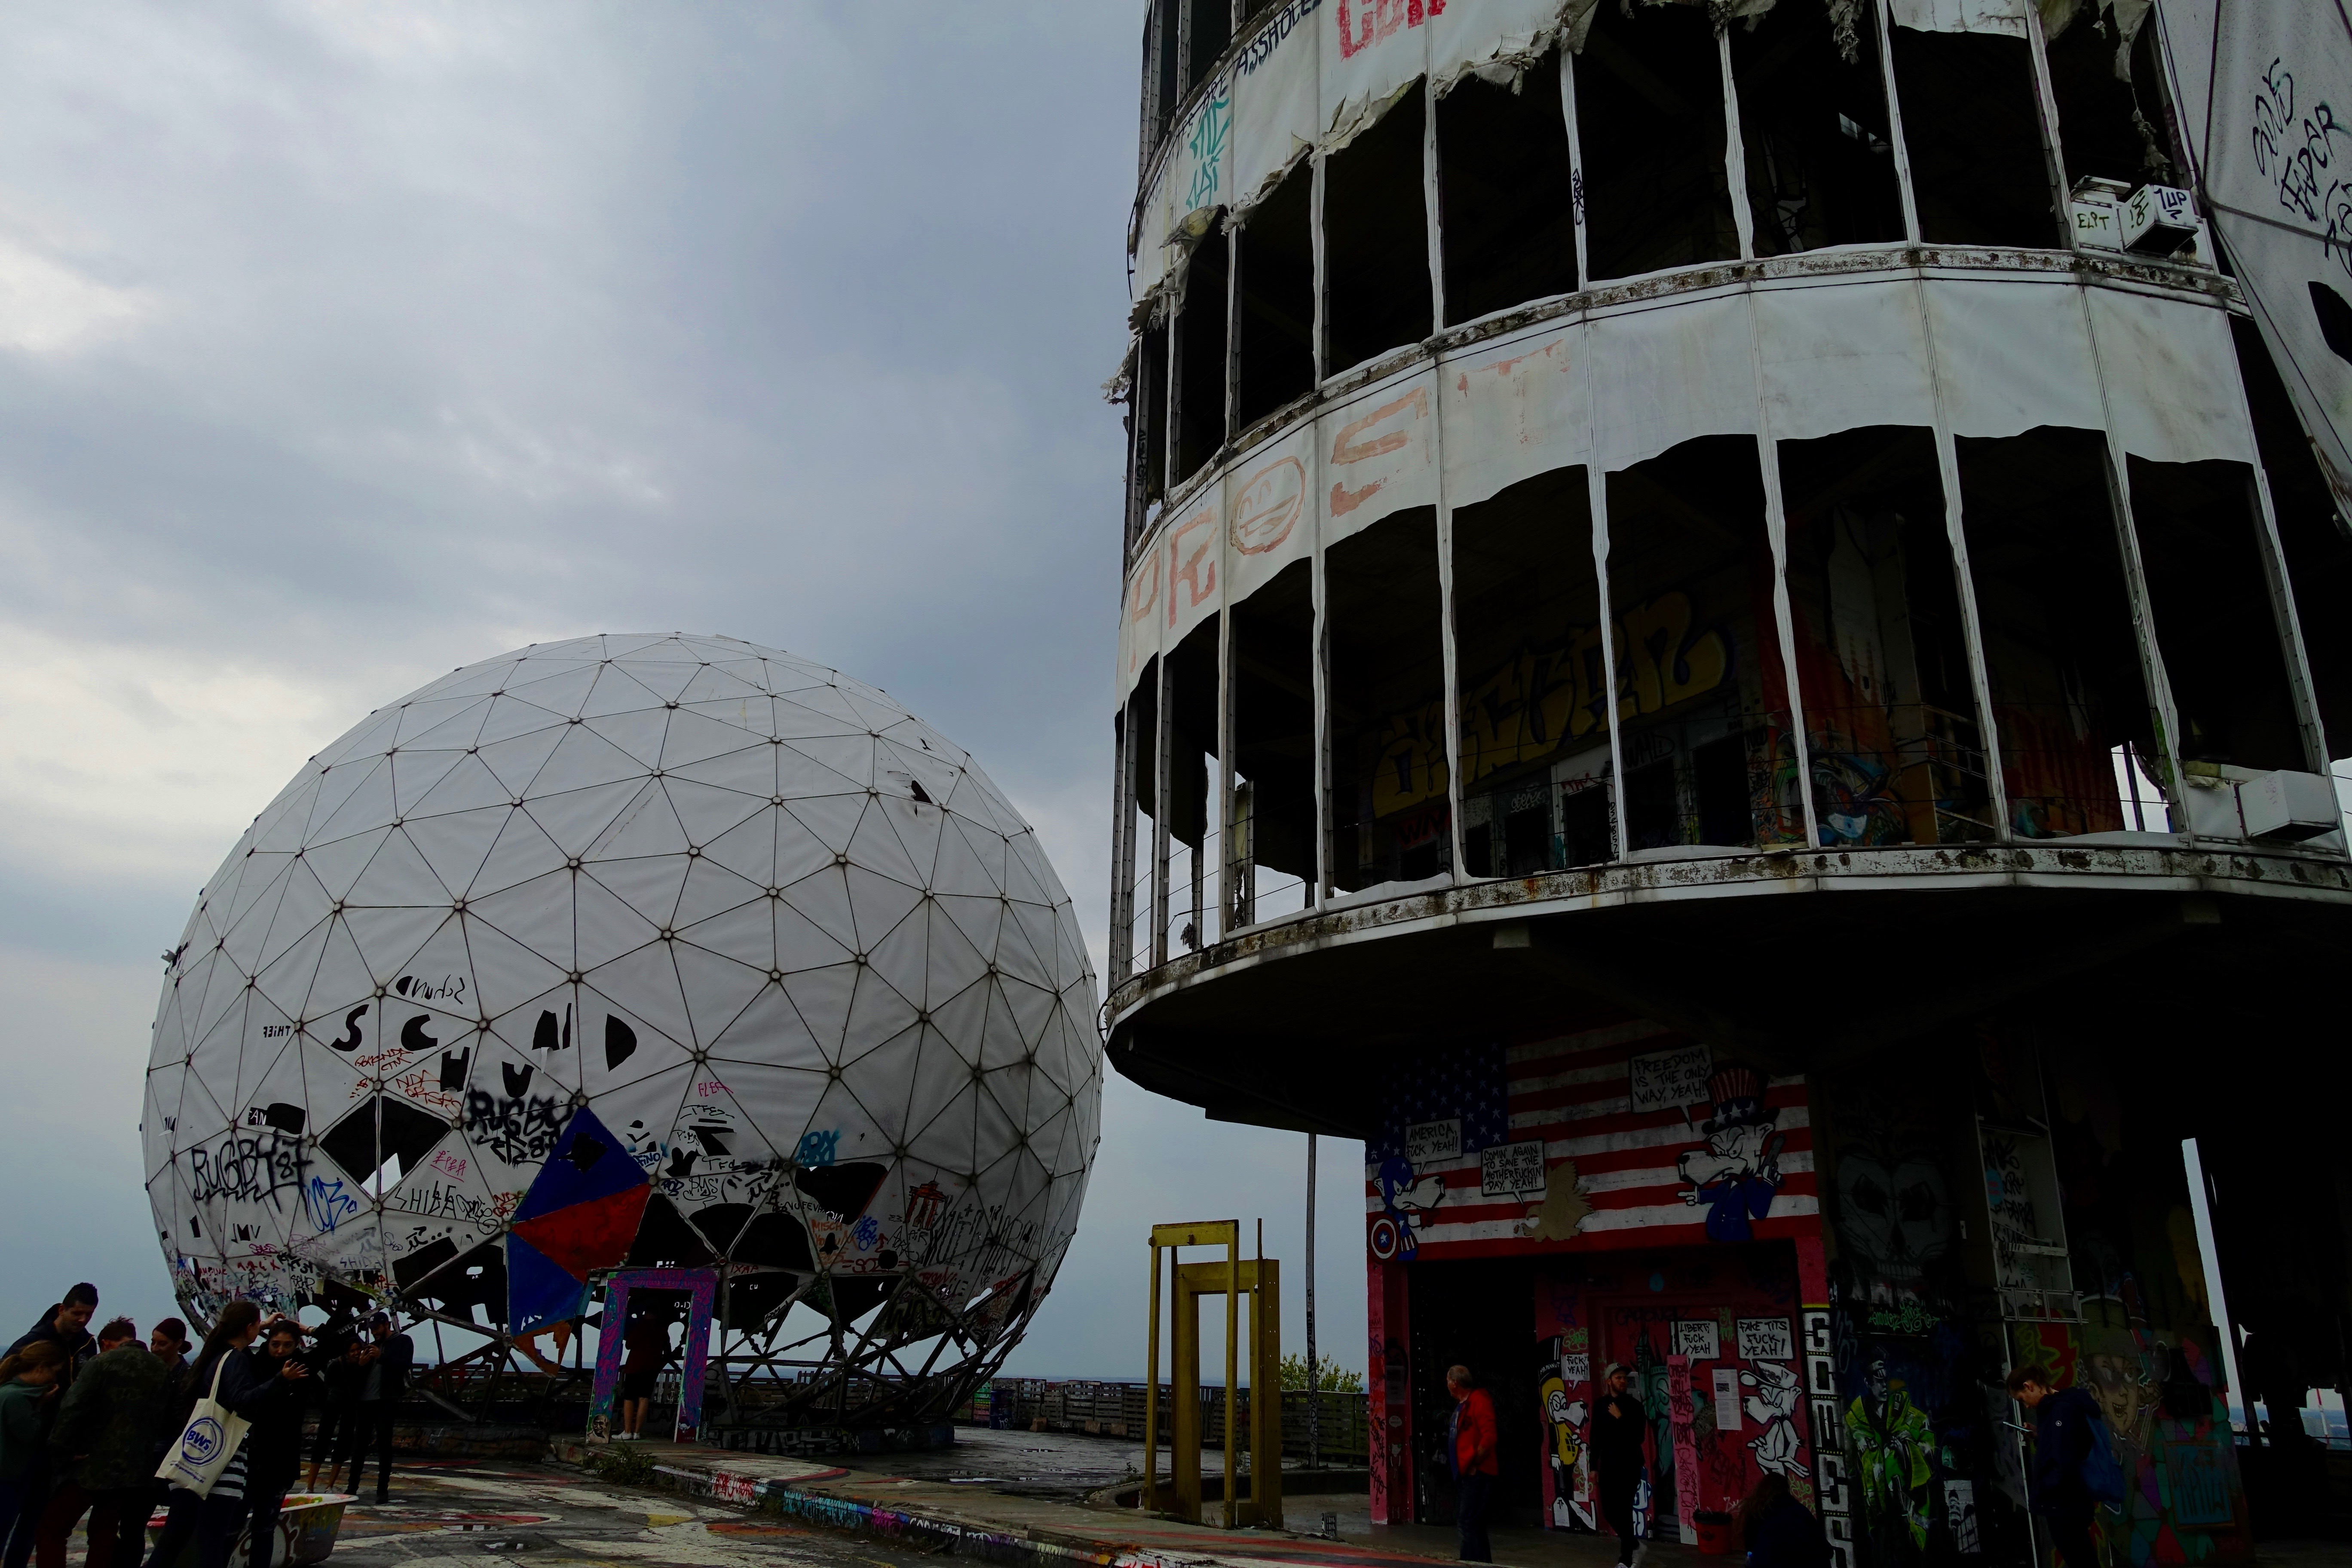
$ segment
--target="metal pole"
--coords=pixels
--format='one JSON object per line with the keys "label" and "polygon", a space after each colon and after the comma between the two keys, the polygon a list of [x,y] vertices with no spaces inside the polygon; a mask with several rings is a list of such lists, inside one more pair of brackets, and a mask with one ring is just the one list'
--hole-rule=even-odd
{"label": "metal pole", "polygon": [[1318,1137],[1309,1131],[1307,1170],[1307,1206],[1305,1237],[1305,1264],[1306,1361],[1307,1393],[1307,1425],[1308,1468],[1319,1468],[1319,1390],[1316,1342],[1316,1279],[1315,1248]]}

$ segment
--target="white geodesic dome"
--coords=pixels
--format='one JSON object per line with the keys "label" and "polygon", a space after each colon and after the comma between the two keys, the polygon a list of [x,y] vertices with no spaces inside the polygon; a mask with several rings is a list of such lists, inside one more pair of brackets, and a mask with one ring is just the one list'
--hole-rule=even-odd
{"label": "white geodesic dome", "polygon": [[146,1173],[157,1226],[182,1301],[202,1319],[236,1296],[289,1306],[357,1292],[452,1321],[523,1332],[581,1313],[599,1271],[625,1265],[717,1268],[726,1323],[756,1332],[797,1301],[851,1329],[834,1347],[949,1337],[945,1367],[999,1360],[1048,1285],[1073,1235],[1097,1136],[1101,1067],[1094,977],[1067,897],[1031,829],[969,756],[878,690],[788,654],[718,637],[606,636],[534,647],[461,668],[373,713],[310,762],[257,818],[203,890],[163,982],[142,1110]]}

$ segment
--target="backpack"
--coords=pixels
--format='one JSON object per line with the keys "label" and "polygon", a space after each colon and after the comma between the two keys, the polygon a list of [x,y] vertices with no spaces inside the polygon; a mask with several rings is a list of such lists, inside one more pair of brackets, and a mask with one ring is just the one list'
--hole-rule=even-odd
{"label": "backpack", "polygon": [[2094,1415],[2089,1419],[2089,1444],[2079,1468],[2079,1479],[2091,1500],[2120,1510],[2128,1492],[2125,1475],[2113,1452],[2105,1422]]}

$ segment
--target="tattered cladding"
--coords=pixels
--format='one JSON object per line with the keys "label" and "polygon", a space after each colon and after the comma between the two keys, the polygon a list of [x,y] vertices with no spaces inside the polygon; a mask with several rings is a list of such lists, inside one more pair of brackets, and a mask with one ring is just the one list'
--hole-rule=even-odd
{"label": "tattered cladding", "polygon": [[[204,1315],[235,1295],[289,1302],[331,1284],[519,1330],[569,1312],[596,1267],[733,1258],[739,1292],[766,1311],[818,1279],[919,1288],[983,1342],[1048,1284],[1074,1230],[1097,1133],[1100,1067],[1094,980],[1067,898],[1030,827],[969,756],[878,690],[784,653],[717,637],[611,636],[536,647],[463,668],[374,713],[313,759],[260,815],[205,887],[165,977],[142,1116],[147,1178],[159,1232],[184,1301]],[[529,1222],[533,1248],[507,1246],[510,1221]],[[618,1148],[625,1180],[592,1168]]]}
{"label": "tattered cladding", "polygon": [[1123,595],[1117,695],[1120,702],[1154,658],[1231,600],[1243,600],[1287,565],[1412,507],[1466,508],[1536,474],[1587,464],[1615,473],[1706,435],[1799,441],[1865,426],[1909,426],[1964,437],[2011,437],[2043,426],[2106,431],[2120,452],[2164,462],[2252,461],[2254,454],[2227,315],[2211,299],[2116,281],[2084,285],[2069,270],[1990,275],[1957,268],[1927,275],[1800,277],[1686,292],[1574,314],[1443,354],[1325,405],[1312,416],[1224,464],[1173,502],[1135,563]]}

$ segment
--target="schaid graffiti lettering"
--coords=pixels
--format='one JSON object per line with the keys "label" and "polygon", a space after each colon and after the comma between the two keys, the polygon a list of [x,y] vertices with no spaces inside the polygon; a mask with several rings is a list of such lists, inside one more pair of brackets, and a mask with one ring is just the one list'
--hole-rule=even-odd
{"label": "schaid graffiti lettering", "polygon": [[243,1202],[268,1201],[274,1207],[280,1206],[278,1194],[286,1189],[300,1190],[307,1163],[299,1137],[290,1137],[274,1128],[254,1136],[233,1132],[210,1148],[197,1147],[186,1152],[191,1195],[198,1203],[222,1198]]}
{"label": "schaid graffiti lettering", "polygon": [[1390,38],[1402,28],[1416,27],[1444,12],[1447,0],[1338,0],[1337,10],[1339,41],[1343,58],[1350,58],[1362,49]]}

